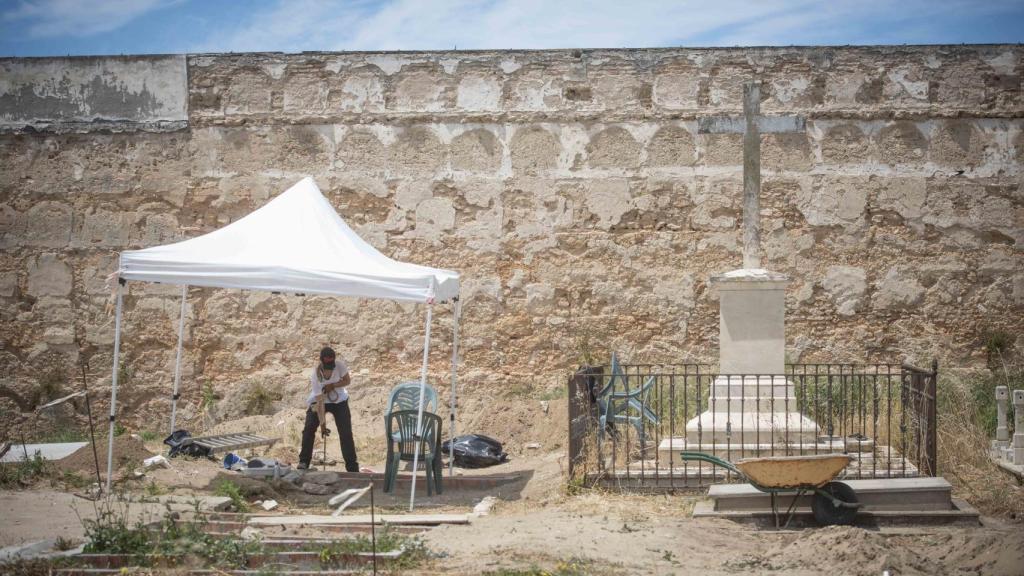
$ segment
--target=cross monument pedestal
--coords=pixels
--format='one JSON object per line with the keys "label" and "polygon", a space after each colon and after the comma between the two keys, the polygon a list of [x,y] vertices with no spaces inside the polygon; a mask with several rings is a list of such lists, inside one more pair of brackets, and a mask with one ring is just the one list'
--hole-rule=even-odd
{"label": "cross monument pedestal", "polygon": [[755,455],[765,450],[785,451],[787,444],[795,445],[798,454],[800,445],[814,445],[819,431],[814,422],[800,413],[793,385],[785,376],[785,333],[784,324],[786,276],[761,269],[740,269],[711,278],[710,284],[720,303],[720,373],[711,385],[708,410],[689,421],[686,426],[686,444],[697,444],[703,450],[738,452],[743,455]]}

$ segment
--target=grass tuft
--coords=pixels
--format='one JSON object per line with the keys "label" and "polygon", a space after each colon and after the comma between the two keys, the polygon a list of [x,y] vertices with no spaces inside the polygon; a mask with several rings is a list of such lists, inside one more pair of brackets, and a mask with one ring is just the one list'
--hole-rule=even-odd
{"label": "grass tuft", "polygon": [[281,394],[272,390],[262,383],[256,381],[249,389],[244,401],[244,411],[246,415],[263,415],[272,413],[273,409],[274,403],[282,399]]}

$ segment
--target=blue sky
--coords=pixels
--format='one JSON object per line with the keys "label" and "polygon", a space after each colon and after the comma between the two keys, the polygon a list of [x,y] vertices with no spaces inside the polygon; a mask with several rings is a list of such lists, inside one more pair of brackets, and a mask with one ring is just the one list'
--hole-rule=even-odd
{"label": "blue sky", "polygon": [[463,0],[251,0],[0,0],[0,56],[184,53],[188,52],[397,50],[609,47],[891,44],[1024,43],[1024,0],[744,0],[593,0],[493,0],[472,2]]}

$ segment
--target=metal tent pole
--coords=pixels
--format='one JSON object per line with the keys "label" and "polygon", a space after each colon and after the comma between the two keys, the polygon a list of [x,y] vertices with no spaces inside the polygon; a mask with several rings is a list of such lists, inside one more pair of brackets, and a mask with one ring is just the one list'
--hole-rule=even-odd
{"label": "metal tent pole", "polygon": [[113,451],[116,411],[116,400],[119,370],[119,361],[121,328],[123,301],[123,288],[125,281],[118,277],[117,281],[115,325],[114,345],[109,423],[108,440],[108,454],[106,488],[108,495],[111,489],[113,468]]}
{"label": "metal tent pole", "polygon": [[179,323],[176,358],[175,363],[174,384],[173,393],[171,399],[171,405],[170,434],[174,433],[176,425],[176,407],[179,397],[181,369],[181,363],[183,343],[183,333],[186,309],[187,285],[182,285]]}
{"label": "metal tent pole", "polygon": [[450,412],[449,468],[449,476],[453,478],[454,470],[454,443],[456,435],[457,393],[458,344],[459,342],[459,325],[461,313],[461,302],[457,296],[454,300],[454,315],[453,338],[451,369]]}
{"label": "metal tent pole", "polygon": [[420,392],[418,407],[418,413],[416,431],[414,437],[414,451],[413,470],[410,497],[409,509],[411,512],[414,508],[420,439],[422,431],[422,421],[425,390],[428,366],[428,360],[431,334],[432,312],[432,304],[428,302],[427,309],[425,333],[425,338],[421,371]]}

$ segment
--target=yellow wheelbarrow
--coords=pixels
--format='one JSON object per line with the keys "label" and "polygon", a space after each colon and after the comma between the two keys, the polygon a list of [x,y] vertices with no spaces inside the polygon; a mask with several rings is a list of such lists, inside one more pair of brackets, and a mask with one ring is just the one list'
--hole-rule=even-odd
{"label": "yellow wheelbarrow", "polygon": [[779,527],[780,514],[777,500],[780,495],[794,495],[786,513],[786,519],[783,527],[787,526],[793,517],[798,499],[806,493],[813,493],[812,510],[815,520],[822,525],[851,525],[860,506],[854,490],[847,484],[833,480],[853,459],[847,454],[832,454],[801,456],[750,458],[739,460],[735,464],[706,453],[685,451],[681,455],[682,459],[705,462],[728,469],[747,481],[757,490],[770,494],[775,524]]}

